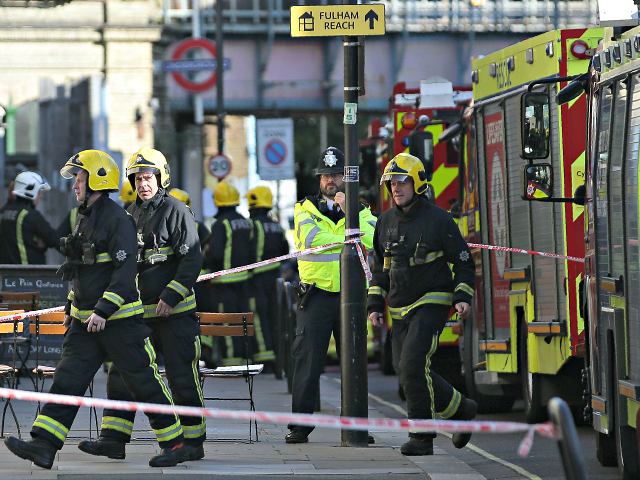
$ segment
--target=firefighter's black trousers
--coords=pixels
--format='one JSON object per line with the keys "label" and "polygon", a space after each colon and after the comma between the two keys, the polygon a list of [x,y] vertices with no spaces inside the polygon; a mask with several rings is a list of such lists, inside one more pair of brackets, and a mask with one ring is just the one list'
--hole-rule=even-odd
{"label": "firefighter's black trousers", "polygon": [[[128,397],[137,402],[154,403],[171,405],[171,396],[157,372],[154,349],[148,337],[152,333],[140,318],[132,317],[111,325],[107,322],[106,328],[99,332],[87,332],[86,325],[74,318],[64,337],[61,359],[56,368],[50,393],[68,395],[83,396],[101,365],[108,356],[119,368],[123,379],[123,384],[133,393]],[[50,403],[44,405],[31,430],[31,435],[44,437],[61,450],[78,410],[79,406],[63,405]],[[147,413],[150,423],[160,443],[161,448],[169,448],[184,441],[182,429],[176,415]]]}
{"label": "firefighter's black trousers", "polygon": [[[435,419],[435,413],[439,413],[443,418],[451,418],[456,412],[464,397],[440,376],[431,369],[431,359],[437,349],[439,336],[446,324],[450,308],[436,305],[423,305],[410,311],[401,319],[394,319],[392,326],[392,342],[393,364],[406,397],[408,419]],[[436,437],[435,433],[410,434],[410,436]]]}
{"label": "firefighter's black trousers", "polygon": [[[297,315],[296,336],[292,348],[295,363],[292,387],[292,412],[310,414],[314,412],[318,394],[319,379],[322,373],[332,332],[336,341],[337,348],[339,348],[340,334],[340,296],[339,292],[334,293],[316,289],[312,293],[310,298],[302,309],[298,308]],[[290,424],[287,428],[298,430],[308,435],[315,427]]]}
{"label": "firefighter's black trousers", "polygon": [[253,360],[257,363],[262,363],[275,360],[273,334],[277,316],[277,298],[276,281],[279,276],[279,269],[267,272],[255,274],[249,282],[251,299],[256,304],[249,307],[254,311],[254,320],[255,328]]}
{"label": "firefighter's black trousers", "polygon": [[[204,406],[198,371],[198,364],[201,350],[200,339],[200,327],[194,312],[178,318],[152,319],[146,323],[152,330],[151,338],[155,347],[163,354],[168,382],[176,405],[199,407]],[[116,438],[126,442],[130,442],[135,413],[105,409],[103,415],[101,437]],[[107,384],[108,399],[130,401],[131,397],[130,390],[124,381],[122,367],[114,361],[109,370]],[[184,432],[185,443],[192,445],[201,445],[206,439],[206,425],[204,417],[182,416],[180,418]]]}
{"label": "firefighter's black trousers", "polygon": [[[213,302],[216,312],[221,313],[235,313],[250,312],[249,304],[248,285],[248,281],[239,281],[241,282],[223,283],[212,283]],[[223,366],[238,365],[246,362],[247,355],[251,358],[253,351],[252,344],[245,345],[243,337],[216,337],[222,352]]]}

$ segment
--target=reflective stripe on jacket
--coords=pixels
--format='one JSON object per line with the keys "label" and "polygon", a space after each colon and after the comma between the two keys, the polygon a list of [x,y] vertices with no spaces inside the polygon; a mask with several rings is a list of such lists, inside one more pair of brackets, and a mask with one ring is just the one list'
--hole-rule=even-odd
{"label": "reflective stripe on jacket", "polygon": [[[335,223],[318,209],[318,199],[314,197],[308,197],[295,205],[294,214],[294,239],[298,251],[335,242],[345,242],[345,221],[344,217]],[[317,287],[325,291],[336,292],[340,291],[340,253],[343,246],[338,246],[318,253],[308,254],[298,258],[298,266],[301,281],[305,283],[315,282]],[[368,251],[373,247],[373,233],[375,228],[376,220],[368,207],[361,203],[359,215],[360,232],[370,234],[362,236],[362,242]]]}

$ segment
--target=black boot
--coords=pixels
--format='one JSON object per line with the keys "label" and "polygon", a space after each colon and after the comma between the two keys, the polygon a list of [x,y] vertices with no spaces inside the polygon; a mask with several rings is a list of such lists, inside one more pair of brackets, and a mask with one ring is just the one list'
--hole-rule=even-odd
{"label": "black boot", "polygon": [[14,437],[6,437],[5,444],[10,451],[19,457],[30,461],[42,468],[51,469],[58,450],[52,443],[41,437],[36,437],[29,441],[23,441]]}
{"label": "black boot", "polygon": [[125,451],[125,442],[110,438],[105,438],[101,437],[98,441],[92,441],[84,440],[79,442],[78,447],[81,451],[92,455],[103,456],[113,459],[124,459],[126,454]]}
{"label": "black boot", "polygon": [[293,444],[304,443],[308,442],[308,435],[301,431],[296,429],[292,429],[285,437],[285,442],[289,444]]}
{"label": "black boot", "polygon": [[193,461],[202,459],[205,455],[203,446],[202,444],[198,445],[191,445],[185,444],[186,447],[188,452],[189,457],[189,461]]}
{"label": "black boot", "polygon": [[160,453],[149,460],[149,465],[152,467],[171,467],[183,462],[190,460],[188,449],[181,443],[173,447],[167,448],[163,448]]}
{"label": "black boot", "polygon": [[[472,420],[477,415],[478,405],[474,400],[465,398],[459,407],[457,412],[450,418],[453,420]],[[452,435],[452,441],[454,446],[459,449],[465,447],[470,440],[473,433],[456,433]]]}
{"label": "black boot", "polygon": [[410,437],[408,442],[407,442],[401,446],[401,454],[408,456],[414,456],[433,455],[433,439],[430,437]]}

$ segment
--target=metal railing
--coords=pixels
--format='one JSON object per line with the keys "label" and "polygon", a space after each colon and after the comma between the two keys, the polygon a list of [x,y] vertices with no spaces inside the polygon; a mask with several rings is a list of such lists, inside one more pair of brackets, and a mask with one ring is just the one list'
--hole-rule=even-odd
{"label": "metal railing", "polygon": [[[486,0],[483,6],[472,7],[469,0],[385,0],[387,32],[491,32],[542,32],[558,28],[584,28],[596,24],[597,0]],[[285,34],[289,33],[290,6],[306,4],[305,0],[224,0],[224,33],[264,33],[271,32]],[[191,29],[191,0],[162,0],[161,17],[164,25],[179,29]],[[205,32],[215,30],[215,0],[200,0],[200,10],[202,17],[202,25]],[[312,5],[336,3],[322,0],[307,2]]]}

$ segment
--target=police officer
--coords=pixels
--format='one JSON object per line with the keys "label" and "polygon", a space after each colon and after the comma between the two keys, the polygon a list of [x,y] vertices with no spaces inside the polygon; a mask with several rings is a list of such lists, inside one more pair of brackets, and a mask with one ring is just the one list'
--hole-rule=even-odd
{"label": "police officer", "polygon": [[7,202],[0,211],[0,243],[3,247],[0,251],[0,264],[46,264],[45,253],[47,248],[58,247],[59,237],[49,223],[36,208],[42,197],[42,192],[50,190],[50,186],[40,174],[32,171],[25,171],[17,175],[14,181],[14,187],[11,193],[16,199],[12,202]]}
{"label": "police officer", "polygon": [[[218,210],[211,228],[211,235],[209,245],[204,257],[205,268],[213,272],[229,269],[235,267],[247,265],[253,262],[254,257],[252,253],[252,223],[239,213],[236,208],[239,203],[239,193],[237,189],[223,179],[215,186],[213,194],[214,202]],[[249,277],[249,271],[245,271],[223,276],[212,279],[213,305],[217,312],[236,313],[249,311],[247,284]],[[244,344],[241,338],[224,337],[222,341],[222,361],[224,366],[241,364],[245,351]],[[212,342],[211,337],[207,337],[206,341]]]}
{"label": "police officer", "polygon": [[[386,166],[381,179],[394,199],[396,207],[385,211],[379,218],[375,229],[373,279],[369,286],[367,307],[371,322],[376,326],[384,323],[385,297],[388,297],[389,312],[393,321],[392,330],[393,363],[406,397],[409,419],[433,419],[438,412],[444,419],[469,420],[476,416],[477,403],[466,398],[431,369],[430,360],[436,350],[439,337],[447,321],[452,305],[462,319],[470,314],[470,303],[474,292],[475,266],[468,247],[451,215],[444,210],[429,202],[423,194],[427,187],[427,177],[422,161],[404,152],[395,156]],[[433,455],[433,440],[435,433],[412,433],[400,451],[405,455]],[[471,433],[453,435],[453,443],[458,448],[464,447],[470,439]]]}
{"label": "police officer", "polygon": [[[119,170],[114,160],[102,151],[88,150],[72,156],[61,170],[62,177],[75,178],[74,189],[78,201],[82,202],[78,222],[72,235],[61,242],[67,259],[61,270],[64,278],[73,280],[73,287],[69,294],[65,310],[64,324],[67,329],[64,339],[61,359],[57,366],[50,393],[83,396],[98,369],[107,355],[112,358],[136,401],[171,405],[173,399],[156,373],[155,352],[149,338],[150,330],[142,321],[143,309],[136,286],[136,244],[135,225],[130,216],[106,194],[118,189]],[[33,462],[40,467],[50,469],[57,453],[63,446],[79,407],[51,403],[43,406],[32,427],[30,441],[23,441],[13,437],[5,438],[5,444],[15,455]],[[172,466],[189,459],[180,422],[176,415],[148,413],[148,417],[162,449],[160,454],[151,458],[148,465],[156,467]]]}
{"label": "police officer", "polygon": [[[275,358],[273,340],[276,334],[274,327],[277,314],[277,304],[276,281],[280,274],[281,261],[253,269],[249,283],[251,295],[250,302],[250,309],[255,312],[254,319],[256,327],[256,338],[257,347],[252,359],[257,363],[266,363],[265,371],[273,370],[273,362]],[[250,216],[253,226],[253,231],[255,254],[255,262],[261,261],[288,254],[289,246],[282,228],[278,222],[271,218],[268,214],[272,207],[273,202],[271,190],[266,186],[258,186],[247,193]]]}
{"label": "police officer", "polygon": [[[299,257],[298,261],[300,277],[299,298],[297,317],[296,336],[292,348],[295,363],[292,390],[292,413],[312,414],[317,401],[319,380],[323,369],[332,331],[338,344],[340,337],[340,252],[343,247],[339,246],[328,250]],[[345,241],[345,199],[343,177],[345,161],[344,154],[335,147],[329,147],[321,154],[316,175],[320,180],[320,193],[316,196],[309,196],[297,203],[294,210],[294,237],[298,251],[317,246]],[[359,222],[361,232],[370,234],[363,237],[362,242],[368,250],[372,247],[372,235],[376,220],[367,206],[361,202],[359,209]],[[290,433],[285,436],[286,443],[305,443],[314,427],[289,424]]]}
{"label": "police officer", "polygon": [[[127,177],[137,192],[137,199],[128,210],[136,225],[138,244],[138,285],[144,309],[144,321],[151,329],[154,346],[163,354],[169,386],[176,404],[186,406],[203,407],[203,399],[199,380],[198,365],[200,353],[200,328],[195,312],[195,299],[193,287],[202,266],[200,246],[192,213],[183,203],[168,194],[166,190],[170,183],[170,170],[164,155],[156,150],[144,147],[132,156],[127,165]],[[78,447],[87,453],[115,458],[125,458],[125,444],[130,442],[135,413],[104,409],[101,433],[98,441],[81,441]],[[181,420],[189,461],[204,458],[203,442],[206,436],[206,426],[204,417],[184,416]],[[131,396],[117,363],[110,367],[108,375],[109,399],[130,400]]]}

